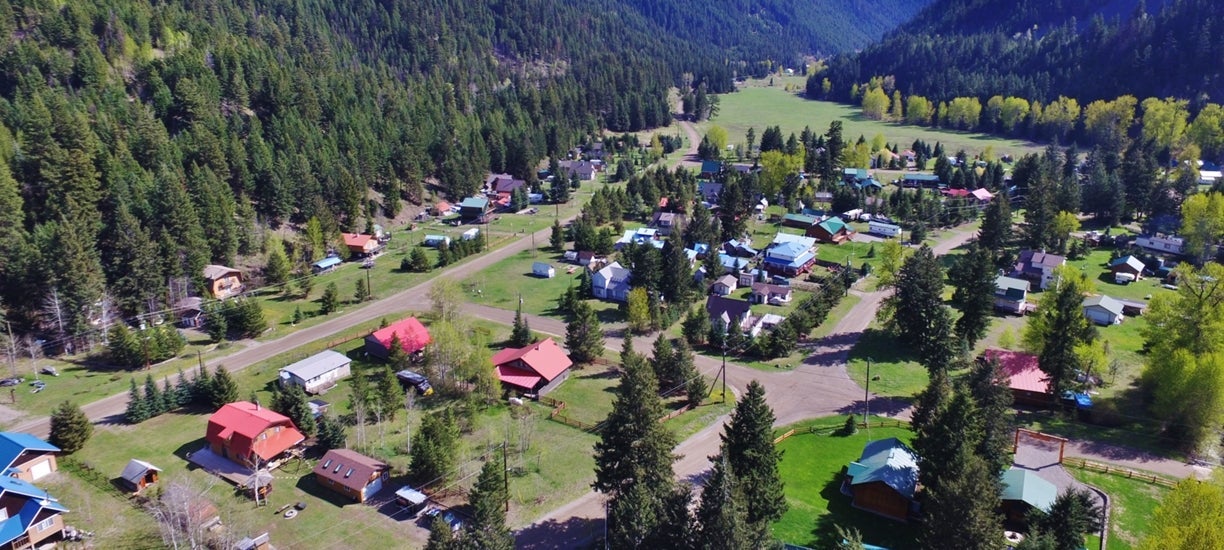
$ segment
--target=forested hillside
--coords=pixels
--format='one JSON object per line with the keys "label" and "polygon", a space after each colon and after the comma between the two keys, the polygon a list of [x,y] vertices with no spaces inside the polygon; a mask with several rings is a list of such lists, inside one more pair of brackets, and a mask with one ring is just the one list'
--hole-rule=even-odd
{"label": "forested hillside", "polygon": [[666,32],[697,43],[705,43],[725,56],[740,59],[752,59],[784,64],[792,63],[796,53],[827,55],[865,47],[919,12],[931,0],[882,0],[875,2],[860,0],[840,0],[815,2],[800,0],[742,0],[714,3],[698,0],[625,0],[648,19],[664,28]]}
{"label": "forested hillside", "polygon": [[[1047,103],[1061,95],[1078,99],[1082,103],[1129,94],[1140,98],[1173,96],[1190,99],[1195,109],[1207,100],[1217,101],[1224,96],[1224,76],[1218,65],[1224,57],[1224,16],[1212,0],[1182,0],[1164,5],[1133,0],[1069,0],[1064,2],[975,0],[939,0],[883,40],[856,54],[845,54],[832,59],[827,77],[832,85],[829,98],[850,100],[852,84],[866,82],[873,76],[895,76],[897,88],[906,94],[919,94],[938,102],[956,97],[1014,96]],[[808,90],[819,91],[819,80]]]}

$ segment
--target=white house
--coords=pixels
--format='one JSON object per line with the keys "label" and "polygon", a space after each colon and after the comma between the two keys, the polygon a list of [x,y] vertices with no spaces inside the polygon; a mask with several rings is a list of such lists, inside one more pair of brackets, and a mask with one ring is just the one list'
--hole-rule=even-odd
{"label": "white house", "polygon": [[472,228],[463,232],[461,236],[462,240],[467,241],[476,239],[479,235],[479,228]]}
{"label": "white house", "polygon": [[314,394],[324,392],[337,384],[339,380],[346,378],[351,375],[351,360],[345,355],[332,350],[327,350],[282,368],[279,372],[279,380],[282,387],[295,385],[303,388],[306,393]]}
{"label": "white house", "polygon": [[439,247],[444,244],[449,246],[452,240],[448,237],[443,235],[426,235],[423,240],[424,246],[431,247]]}
{"label": "white house", "polygon": [[726,296],[737,290],[737,278],[733,275],[728,274],[717,279],[711,286],[711,292],[720,296]]}
{"label": "white house", "polygon": [[1087,297],[1084,299],[1082,305],[1084,313],[1091,321],[1097,324],[1106,326],[1116,324],[1120,324],[1124,318],[1123,314],[1124,306],[1120,301],[1105,295]]}
{"label": "white house", "polygon": [[548,264],[541,262],[534,262],[532,266],[532,271],[533,275],[543,278],[553,278],[555,275],[555,269]]}
{"label": "white house", "polygon": [[903,229],[899,226],[879,221],[869,221],[869,233],[886,237],[894,237],[900,235]]}
{"label": "white house", "polygon": [[1153,235],[1138,236],[1135,242],[1137,246],[1150,250],[1170,254],[1184,254],[1184,239],[1175,236]]}
{"label": "white house", "polygon": [[592,295],[597,298],[616,301],[625,302],[630,289],[629,284],[632,272],[617,262],[613,262],[592,275]]}

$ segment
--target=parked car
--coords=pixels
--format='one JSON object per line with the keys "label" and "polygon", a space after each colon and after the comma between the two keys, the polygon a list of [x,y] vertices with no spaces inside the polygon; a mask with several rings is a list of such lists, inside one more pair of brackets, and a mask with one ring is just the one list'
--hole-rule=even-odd
{"label": "parked car", "polygon": [[427,396],[432,394],[433,390],[431,385],[427,378],[422,375],[409,370],[402,370],[395,373],[401,384],[407,387],[412,387],[416,389],[419,396]]}
{"label": "parked car", "polygon": [[23,381],[23,379],[18,377],[8,378],[0,379],[0,387],[8,387],[20,385]]}

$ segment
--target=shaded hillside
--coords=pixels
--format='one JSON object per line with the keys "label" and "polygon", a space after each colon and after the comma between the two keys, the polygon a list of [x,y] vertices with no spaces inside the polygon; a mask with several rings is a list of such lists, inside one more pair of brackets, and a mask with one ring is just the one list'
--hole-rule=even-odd
{"label": "shaded hillside", "polygon": [[897,88],[908,94],[920,94],[937,101],[959,96],[988,97],[994,95],[1010,95],[1046,102],[1063,95],[1085,102],[1131,94],[1141,98],[1174,96],[1191,99],[1194,105],[1224,97],[1224,77],[1217,67],[1224,56],[1224,16],[1211,0],[1186,0],[1155,8],[1148,4],[1149,14],[1135,8],[1145,4],[1123,0],[1071,0],[1052,5],[1035,0],[1019,2],[988,0],[942,0],[931,5],[912,22],[858,54],[841,55],[832,60],[827,76],[833,84],[832,98],[848,101],[852,83],[867,81],[871,76],[895,75]]}

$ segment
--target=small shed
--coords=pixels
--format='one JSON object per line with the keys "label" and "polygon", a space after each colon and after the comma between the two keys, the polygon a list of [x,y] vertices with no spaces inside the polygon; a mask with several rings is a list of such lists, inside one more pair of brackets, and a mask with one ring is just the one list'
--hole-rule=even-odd
{"label": "small shed", "polygon": [[423,493],[409,486],[404,486],[397,490],[395,494],[397,504],[406,510],[409,514],[413,514],[423,509],[428,501],[428,497]]}
{"label": "small shed", "polygon": [[429,247],[437,248],[444,244],[449,246],[452,240],[448,237],[443,235],[426,235],[423,240],[423,245]]}
{"label": "small shed", "polygon": [[267,531],[261,534],[253,537],[245,537],[234,544],[232,550],[269,550],[273,547],[270,544],[270,536]]}
{"label": "small shed", "polygon": [[468,241],[476,239],[479,235],[479,228],[471,228],[461,233],[461,240]]}
{"label": "small shed", "polygon": [[342,260],[337,256],[329,256],[312,264],[312,273],[317,275],[329,272],[335,269],[342,264]]}
{"label": "small shed", "polygon": [[851,496],[851,506],[891,519],[904,522],[908,520],[913,506],[919,471],[917,455],[896,437],[868,442],[859,460],[848,464],[842,492]]}
{"label": "small shed", "polygon": [[711,287],[711,291],[718,296],[726,296],[735,291],[738,287],[738,279],[733,275],[729,274],[721,277],[715,281]]}
{"label": "small shed", "polygon": [[143,490],[147,486],[158,482],[159,473],[163,470],[151,464],[137,459],[131,459],[122,472],[120,476],[120,482],[129,492],[138,493]]}
{"label": "small shed", "polygon": [[533,275],[543,278],[551,278],[555,277],[555,270],[551,265],[541,262],[534,262],[532,266],[532,271]]}
{"label": "small shed", "polygon": [[[1133,255],[1128,255],[1115,259],[1109,263],[1109,270],[1114,273],[1116,280],[1126,279],[1131,280],[1137,280],[1142,278],[1142,274],[1145,268],[1145,264]],[[1120,278],[1119,275],[1130,276]]]}
{"label": "small shed", "polygon": [[1124,316],[1124,306],[1120,301],[1105,295],[1087,297],[1084,299],[1082,305],[1084,313],[1091,321],[1099,325],[1107,326],[1122,323]]}

